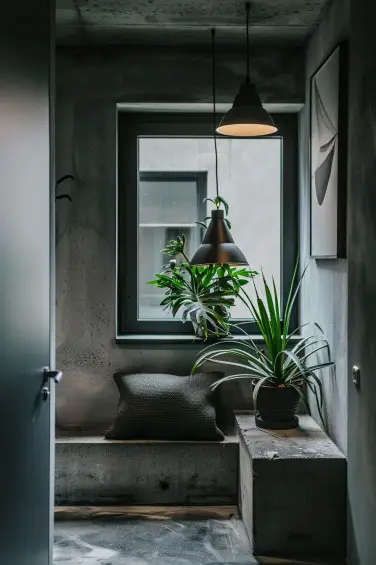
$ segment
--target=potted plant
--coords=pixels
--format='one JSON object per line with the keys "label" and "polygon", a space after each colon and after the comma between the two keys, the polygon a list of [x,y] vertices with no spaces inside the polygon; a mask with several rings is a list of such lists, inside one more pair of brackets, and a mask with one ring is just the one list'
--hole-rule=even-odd
{"label": "potted plant", "polygon": [[230,314],[229,310],[233,306],[240,291],[257,273],[247,268],[238,268],[225,265],[191,266],[190,260],[185,251],[185,236],[181,235],[175,240],[171,240],[161,252],[176,258],[178,256],[182,257],[183,261],[179,263],[174,259],[165,267],[162,273],[155,274],[155,278],[147,283],[165,290],[165,296],[161,303],[164,308],[171,311],[174,317],[180,312],[183,322],[190,320],[193,326],[194,332],[197,336],[207,339],[210,335],[219,337],[228,335],[230,327],[229,320]]}
{"label": "potted plant", "polygon": [[[299,339],[296,343],[292,338],[297,336],[303,325],[290,330],[290,323],[293,306],[298,294],[304,272],[295,286],[298,265],[296,265],[291,284],[284,314],[282,313],[274,279],[270,288],[262,274],[264,298],[261,296],[254,282],[255,298],[251,297],[242,289],[242,299],[248,306],[266,346],[263,349],[259,348],[244,330],[243,340],[231,338],[205,348],[198,356],[193,368],[193,372],[208,361],[237,368],[236,374],[225,377],[213,384],[214,388],[227,381],[243,378],[251,379],[253,387],[253,397],[256,416],[256,422],[259,427],[271,429],[285,429],[298,427],[297,409],[300,399],[308,406],[306,401],[307,391],[311,392],[315,398],[319,414],[323,423],[322,405],[323,401],[322,384],[316,373],[321,370],[334,365],[329,356],[329,346],[326,338],[313,335]],[[329,361],[320,363],[317,355],[325,350]],[[322,333],[321,329],[317,324],[313,324]]]}

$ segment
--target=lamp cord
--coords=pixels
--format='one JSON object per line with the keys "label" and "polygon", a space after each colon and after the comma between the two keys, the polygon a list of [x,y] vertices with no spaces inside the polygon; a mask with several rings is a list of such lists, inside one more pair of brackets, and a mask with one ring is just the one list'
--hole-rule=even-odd
{"label": "lamp cord", "polygon": [[250,57],[249,36],[249,27],[250,7],[251,7],[250,2],[246,2],[245,6],[246,8],[246,67],[247,65],[246,72],[246,81],[250,83]]}
{"label": "lamp cord", "polygon": [[216,123],[216,79],[215,68],[216,64],[215,55],[215,35],[216,31],[215,28],[211,28],[212,44],[212,88],[213,110],[213,134],[214,138],[215,158],[215,166],[216,188],[216,192],[218,198],[219,196],[219,186],[218,163],[218,151],[217,146]]}

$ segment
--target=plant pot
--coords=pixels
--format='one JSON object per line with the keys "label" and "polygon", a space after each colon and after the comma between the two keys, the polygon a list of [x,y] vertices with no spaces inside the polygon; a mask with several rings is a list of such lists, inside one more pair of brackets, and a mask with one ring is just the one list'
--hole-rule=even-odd
{"label": "plant pot", "polygon": [[201,327],[197,320],[197,314],[198,313],[194,312],[190,314],[190,316],[191,322],[193,327],[194,333],[197,337],[204,338],[204,332],[202,326]]}
{"label": "plant pot", "polygon": [[[195,335],[200,338],[205,338],[204,330],[202,326],[198,321],[198,313],[199,312],[195,311],[190,314],[190,318],[193,328]],[[228,321],[230,317],[230,314],[227,308],[223,306],[215,308],[216,312],[224,317],[225,321]],[[208,329],[215,333],[215,327],[208,321]],[[223,331],[223,335],[227,335],[224,333]]]}
{"label": "plant pot", "polygon": [[[266,385],[260,387],[257,398],[256,413],[256,425],[261,428],[266,429],[292,429],[299,426],[299,421],[296,414],[300,400],[300,396],[297,390],[291,386],[281,387]],[[254,388],[258,381],[253,381]]]}

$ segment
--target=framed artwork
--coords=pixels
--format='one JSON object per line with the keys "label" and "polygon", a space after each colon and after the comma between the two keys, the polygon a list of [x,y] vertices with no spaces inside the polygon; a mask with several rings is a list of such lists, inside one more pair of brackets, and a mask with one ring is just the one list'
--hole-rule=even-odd
{"label": "framed artwork", "polygon": [[347,86],[347,49],[346,44],[340,44],[327,58],[311,78],[310,115],[310,164],[311,204],[311,256],[318,259],[329,259],[346,257],[346,192],[347,146],[347,103],[348,99]]}

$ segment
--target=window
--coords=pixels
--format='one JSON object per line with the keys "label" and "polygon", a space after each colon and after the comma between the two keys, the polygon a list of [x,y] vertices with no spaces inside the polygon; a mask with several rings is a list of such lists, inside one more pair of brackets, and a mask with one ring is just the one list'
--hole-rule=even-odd
{"label": "window", "polygon": [[[191,327],[172,316],[159,305],[164,293],[159,289],[146,283],[171,259],[160,252],[169,240],[181,234],[186,235],[188,256],[192,256],[202,237],[202,230],[195,222],[202,221],[210,212],[210,206],[203,202],[205,196],[213,196],[215,192],[215,164],[212,131],[212,116],[204,114],[135,114],[119,113],[118,254],[118,337],[134,334],[191,334]],[[233,235],[237,244],[245,254],[252,268],[258,270],[262,267],[267,277],[274,276],[281,298],[285,301],[297,251],[297,121],[295,115],[275,115],[275,120],[279,128],[278,135],[262,138],[244,139],[218,138],[220,194],[229,201]],[[239,300],[231,312],[233,319],[249,320],[249,312]],[[247,328],[251,333],[256,331],[255,324],[250,322]]]}

